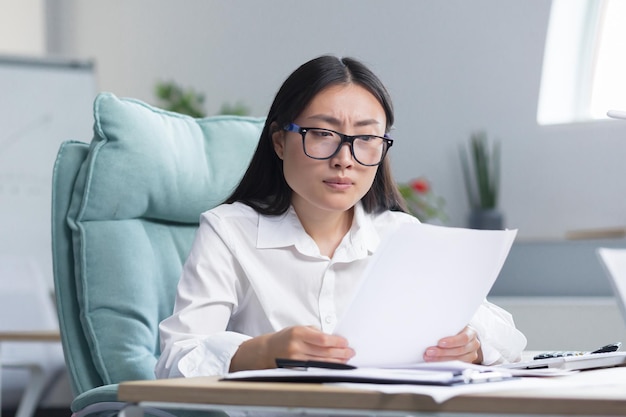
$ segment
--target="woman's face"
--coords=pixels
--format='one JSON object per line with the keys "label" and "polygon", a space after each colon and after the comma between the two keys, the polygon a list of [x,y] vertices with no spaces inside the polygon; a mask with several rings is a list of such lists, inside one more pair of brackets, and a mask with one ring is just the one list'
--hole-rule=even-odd
{"label": "woman's face", "polygon": [[[338,153],[326,160],[318,160],[310,158],[304,153],[301,133],[281,131],[273,135],[274,150],[283,161],[284,175],[287,183],[293,191],[292,203],[298,214],[328,212],[344,212],[352,208],[370,189],[377,171],[378,166],[365,166],[358,163],[352,156],[349,144],[344,143]],[[318,93],[293,123],[308,128],[325,128],[349,135],[367,134],[384,136],[386,127],[386,116],[383,108],[376,98],[363,87],[353,84],[331,86]]]}

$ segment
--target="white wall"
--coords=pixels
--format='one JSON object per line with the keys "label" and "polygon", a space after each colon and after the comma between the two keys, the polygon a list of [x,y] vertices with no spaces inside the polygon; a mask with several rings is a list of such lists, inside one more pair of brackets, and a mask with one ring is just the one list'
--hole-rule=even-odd
{"label": "white wall", "polygon": [[626,224],[626,163],[626,122],[604,121],[574,125],[541,127],[535,122],[544,41],[550,6],[549,0],[444,0],[440,1],[324,0],[312,2],[238,0],[234,3],[220,0],[146,0],[94,2],[65,1],[56,2],[72,20],[49,27],[64,34],[57,52],[79,58],[96,59],[101,89],[154,102],[153,87],[158,79],[172,79],[207,93],[207,111],[215,113],[223,102],[246,101],[256,115],[264,115],[281,81],[300,63],[324,52],[358,57],[368,63],[387,84],[395,101],[397,117],[393,155],[397,180],[406,180],[423,174],[431,178],[436,190],[445,197],[452,225],[464,225],[468,210],[458,157],[458,146],[466,141],[471,132],[480,128],[503,141],[502,206],[508,227],[520,228],[519,238],[559,238],[572,229],[619,226]]}
{"label": "white wall", "polygon": [[614,298],[610,297],[493,297],[489,299],[512,314],[517,328],[524,333],[528,341],[527,350],[543,351],[562,350],[593,351],[609,343],[622,342],[626,339],[626,327]]}
{"label": "white wall", "polygon": [[540,128],[535,121],[544,41],[550,6],[550,0],[394,0],[322,0],[311,2],[241,0],[234,2],[218,0],[112,0],[105,2],[53,1],[57,11],[49,29],[57,41],[56,52],[76,58],[93,58],[97,61],[100,89],[153,102],[153,85],[159,79],[172,79],[207,93],[207,111],[215,113],[223,102],[246,101],[256,115],[264,115],[281,81],[300,63],[324,52],[358,57],[368,63],[388,85],[396,105],[397,120],[392,155],[398,181],[426,174],[432,181],[436,190],[445,197],[452,225],[464,225],[468,209],[458,157],[458,146],[466,141],[471,132],[480,128],[503,141],[502,206],[508,227],[520,229],[519,238],[562,238],[567,230],[626,225],[626,163],[626,122],[606,121]]}
{"label": "white wall", "polygon": [[1,0],[0,5],[0,54],[25,55],[41,55],[45,53],[46,47],[45,40],[44,9],[42,4],[43,0]]}

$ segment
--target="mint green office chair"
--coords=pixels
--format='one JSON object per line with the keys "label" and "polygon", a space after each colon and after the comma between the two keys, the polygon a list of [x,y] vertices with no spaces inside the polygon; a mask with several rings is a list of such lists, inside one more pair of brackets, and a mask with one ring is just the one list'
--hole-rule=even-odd
{"label": "mint green office chair", "polygon": [[109,93],[101,93],[94,102],[94,136],[91,143],[65,142],[59,150],[53,173],[52,226],[54,279],[63,350],[74,396],[71,408],[75,416],[104,415],[121,407],[117,400],[117,383],[129,380],[154,379],[153,369],[159,354],[158,323],[172,312],[178,279],[198,225],[200,213],[220,203],[236,185],[245,170],[257,143],[264,121],[258,118],[230,116],[219,116],[197,119],[158,109],[133,99],[120,99]]}

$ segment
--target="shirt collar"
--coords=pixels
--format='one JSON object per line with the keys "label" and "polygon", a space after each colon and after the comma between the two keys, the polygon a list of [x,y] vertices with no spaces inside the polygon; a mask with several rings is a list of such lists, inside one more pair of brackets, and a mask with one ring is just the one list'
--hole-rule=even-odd
{"label": "shirt collar", "polygon": [[257,242],[257,248],[276,248],[290,246],[294,245],[306,235],[294,209],[291,205],[288,210],[283,214],[278,216],[272,215],[259,215],[259,220]]}
{"label": "shirt collar", "polygon": [[[310,253],[313,249],[318,250],[312,238],[304,230],[294,209],[291,205],[287,212],[279,216],[260,215],[257,240],[257,248],[274,248],[294,246],[303,253]],[[372,215],[366,214],[360,202],[355,205],[353,224],[348,234],[335,253],[335,258],[340,257],[357,258],[364,257],[375,251],[380,242],[380,237],[372,221]]]}

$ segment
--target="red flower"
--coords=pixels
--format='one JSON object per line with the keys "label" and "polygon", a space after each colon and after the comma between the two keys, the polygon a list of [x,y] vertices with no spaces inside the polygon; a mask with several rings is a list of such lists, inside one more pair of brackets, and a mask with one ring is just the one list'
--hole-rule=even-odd
{"label": "red flower", "polygon": [[423,178],[419,178],[414,180],[410,183],[411,188],[416,192],[419,193],[426,193],[430,190],[430,186],[427,180]]}

